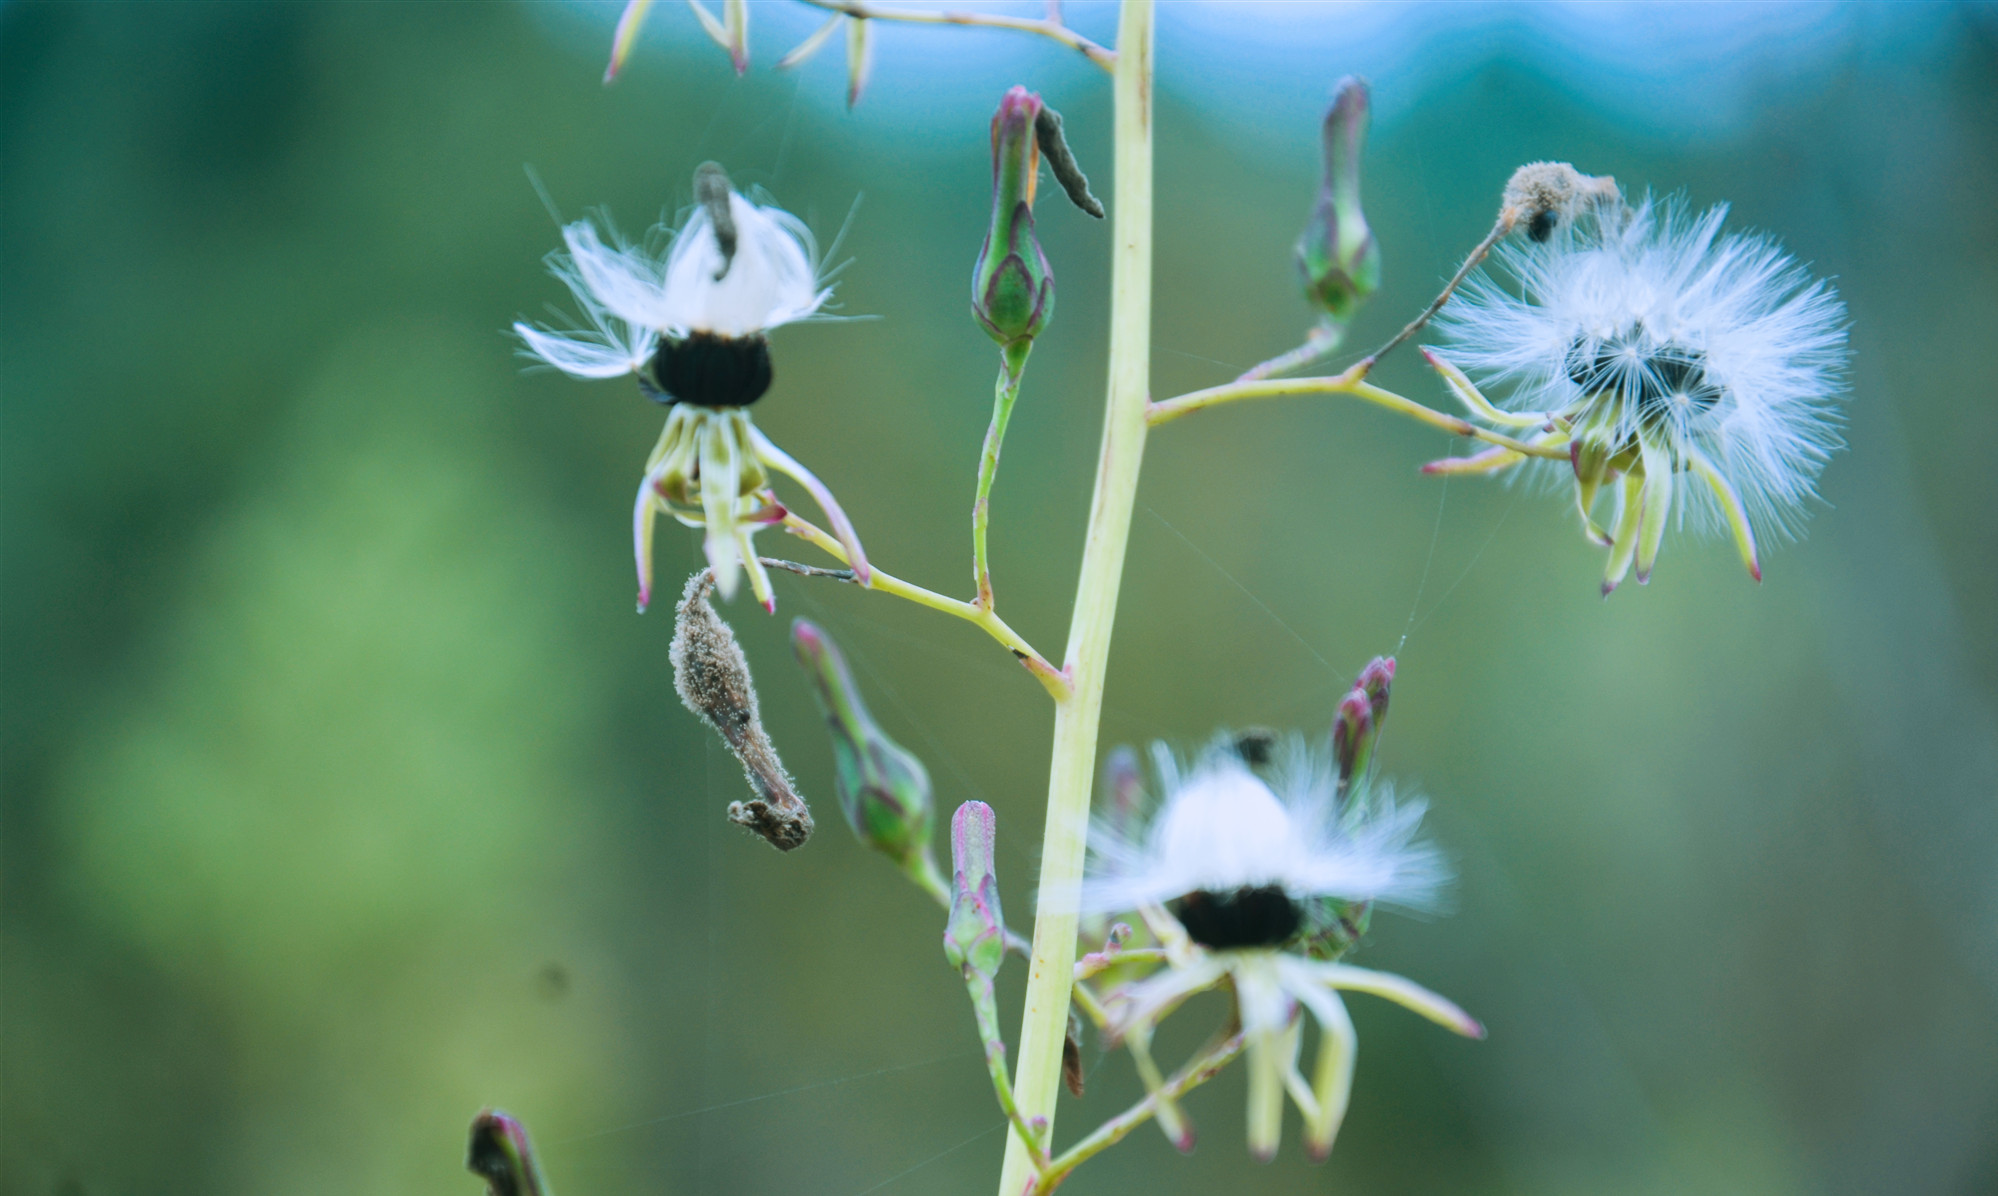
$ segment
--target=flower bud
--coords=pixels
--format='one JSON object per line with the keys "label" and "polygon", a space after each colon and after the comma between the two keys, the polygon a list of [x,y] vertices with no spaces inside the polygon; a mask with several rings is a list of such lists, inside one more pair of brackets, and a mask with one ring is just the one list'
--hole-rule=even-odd
{"label": "flower bud", "polygon": [[1377,657],[1363,669],[1353,688],[1339,703],[1332,731],[1332,747],[1339,774],[1338,788],[1342,798],[1350,791],[1356,777],[1364,779],[1387,709],[1396,662],[1390,657]]}
{"label": "flower bud", "polygon": [[1297,244],[1296,255],[1307,299],[1341,324],[1351,319],[1362,302],[1380,285],[1381,255],[1361,207],[1361,162],[1369,116],[1369,97],[1365,82],[1350,75],[1337,83],[1334,100],[1321,125],[1324,172],[1316,208]]}
{"label": "flower bud", "polygon": [[835,792],[848,823],[863,843],[885,854],[918,879],[935,868],[929,857],[932,810],[931,787],[925,768],[918,759],[888,738],[871,719],[840,651],[823,630],[801,618],[792,624],[793,647],[810,680],[832,736],[835,764]]}
{"label": "flower bud", "polygon": [[488,1108],[480,1113],[472,1123],[466,1164],[467,1169],[487,1182],[489,1196],[551,1196],[541,1178],[527,1131],[519,1121],[499,1110]]}
{"label": "flower bud", "polygon": [[1039,96],[1017,85],[1004,96],[991,124],[993,167],[993,197],[991,223],[974,270],[972,310],[979,323],[1002,346],[1033,339],[1044,328],[1052,312],[1055,292],[1051,269],[1034,234],[1033,206],[1041,154],[1036,127],[1044,107]]}
{"label": "flower bud", "polygon": [[945,954],[954,967],[990,978],[999,970],[1007,943],[995,873],[996,819],[991,807],[980,801],[967,801],[956,810],[951,823],[953,874],[951,907],[944,940]]}

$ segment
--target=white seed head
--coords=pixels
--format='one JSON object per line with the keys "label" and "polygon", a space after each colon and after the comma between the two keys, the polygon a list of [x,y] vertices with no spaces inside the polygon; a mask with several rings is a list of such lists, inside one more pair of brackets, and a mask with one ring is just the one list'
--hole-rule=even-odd
{"label": "white seed head", "polygon": [[[1448,357],[1509,409],[1566,415],[1582,434],[1613,446],[1634,443],[1640,430],[1662,441],[1680,467],[1695,454],[1704,455],[1739,493],[1758,529],[1794,532],[1827,458],[1841,446],[1839,409],[1846,356],[1845,308],[1828,282],[1814,279],[1773,241],[1755,234],[1722,234],[1725,205],[1694,216],[1681,201],[1645,199],[1635,206],[1599,205],[1540,241],[1508,241],[1494,252],[1494,262],[1516,286],[1481,271],[1437,321],[1452,341]],[[1722,515],[1707,486],[1672,487],[1679,513],[1717,527]],[[1563,463],[1535,462],[1545,476],[1571,483],[1573,471]]]}
{"label": "white seed head", "polygon": [[622,241],[604,219],[602,233],[592,219],[571,223],[562,230],[567,251],[550,255],[550,270],[571,289],[589,326],[581,331],[558,332],[521,322],[514,325],[529,354],[574,376],[598,379],[640,371],[661,337],[683,338],[696,332],[742,338],[817,316],[832,292],[821,283],[816,243],[803,223],[788,213],[730,191],[727,202],[737,238],[734,254],[725,256],[710,211],[699,207],[677,233],[654,230],[671,240],[664,253]]}
{"label": "white seed head", "polygon": [[1231,746],[1216,745],[1185,769],[1160,745],[1153,749],[1159,803],[1145,825],[1100,822],[1091,829],[1091,864],[1084,881],[1081,910],[1086,913],[1121,913],[1202,891],[1224,893],[1244,888],[1277,887],[1294,899],[1333,897],[1414,906],[1430,904],[1444,877],[1435,849],[1414,839],[1425,806],[1419,801],[1398,805],[1383,785],[1363,808],[1338,809],[1334,800],[1335,776],[1329,762],[1294,736],[1284,741],[1270,783],[1251,772]]}

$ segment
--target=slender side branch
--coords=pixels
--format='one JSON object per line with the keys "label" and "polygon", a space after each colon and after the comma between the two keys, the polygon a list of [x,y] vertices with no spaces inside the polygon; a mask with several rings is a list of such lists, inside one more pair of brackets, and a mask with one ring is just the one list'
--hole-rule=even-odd
{"label": "slender side branch", "polygon": [[1075,32],[1061,22],[1058,9],[1051,12],[1048,18],[1036,19],[963,11],[917,10],[879,7],[856,0],[802,0],[811,6],[861,19],[881,20],[923,24],[942,24],[1005,29],[1038,34],[1080,52],[1092,62],[1107,71],[1115,70],[1116,53]]}
{"label": "slender side branch", "polygon": [[1040,1181],[1027,1191],[1029,1196],[1046,1196],[1079,1165],[1119,1141],[1157,1113],[1161,1100],[1172,1101],[1210,1079],[1243,1051],[1247,1036],[1238,1030],[1228,1037],[1218,1039],[1178,1071],[1157,1091],[1108,1121],[1050,1163]]}
{"label": "slender side branch", "polygon": [[994,409],[981,452],[973,517],[975,604],[980,610],[991,611],[994,605],[987,546],[987,536],[990,519],[990,493],[995,480],[1002,446],[1012,411],[1019,392],[1032,341],[1023,339],[1002,348],[1002,365],[995,387]]}
{"label": "slender side branch", "polygon": [[1565,448],[1526,442],[1483,427],[1462,418],[1437,411],[1363,380],[1373,360],[1368,358],[1339,375],[1231,383],[1148,404],[1147,420],[1153,427],[1201,409],[1239,400],[1314,394],[1344,394],[1373,403],[1455,435],[1478,439],[1524,455],[1560,460],[1569,458]]}
{"label": "slender side branch", "polygon": [[[975,604],[955,599],[912,584],[870,565],[870,577],[864,588],[890,594],[963,619],[977,626],[1009,650],[1058,702],[1068,699],[1073,689],[1066,675],[1047,662],[1036,649],[992,611],[979,609]],[[821,528],[786,510],[781,523],[787,531],[806,540],[843,563],[848,559],[841,543]],[[849,570],[815,570],[809,574],[858,583]],[[811,567],[795,567],[787,561],[778,566],[796,573]]]}
{"label": "slender side branch", "polygon": [[1379,360],[1421,330],[1441,309],[1471,271],[1481,264],[1494,245],[1515,227],[1517,217],[1503,211],[1490,231],[1473,249],[1457,271],[1427,308],[1384,345],[1355,366],[1359,377],[1364,377]]}

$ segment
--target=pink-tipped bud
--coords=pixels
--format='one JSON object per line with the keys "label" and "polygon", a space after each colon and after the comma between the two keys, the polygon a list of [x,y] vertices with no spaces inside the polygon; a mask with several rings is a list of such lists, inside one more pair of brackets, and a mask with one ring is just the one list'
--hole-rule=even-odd
{"label": "pink-tipped bud", "polygon": [[497,1109],[488,1108],[480,1113],[472,1123],[466,1164],[467,1169],[487,1183],[489,1196],[549,1196],[549,1191],[541,1177],[528,1133],[518,1120]]}
{"label": "pink-tipped bud", "polygon": [[993,196],[990,226],[974,270],[972,312],[986,332],[1004,346],[1031,339],[1043,330],[1052,314],[1054,291],[1053,274],[1035,235],[1033,210],[1041,156],[1036,126],[1044,107],[1039,96],[1017,85],[1005,94],[991,122]]}
{"label": "pink-tipped bud", "polygon": [[951,907],[944,940],[945,953],[950,962],[962,970],[991,978],[999,970],[1007,944],[995,872],[996,818],[990,807],[981,801],[963,802],[954,815],[951,826],[953,876]]}

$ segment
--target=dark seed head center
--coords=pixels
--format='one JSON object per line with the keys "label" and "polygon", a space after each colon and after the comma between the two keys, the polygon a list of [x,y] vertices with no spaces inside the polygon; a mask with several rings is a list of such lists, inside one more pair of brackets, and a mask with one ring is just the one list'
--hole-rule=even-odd
{"label": "dark seed head center", "polygon": [[1207,947],[1220,950],[1278,946],[1295,936],[1303,924],[1300,908],[1279,885],[1240,888],[1221,892],[1196,890],[1173,903],[1173,911],[1193,940]]}

